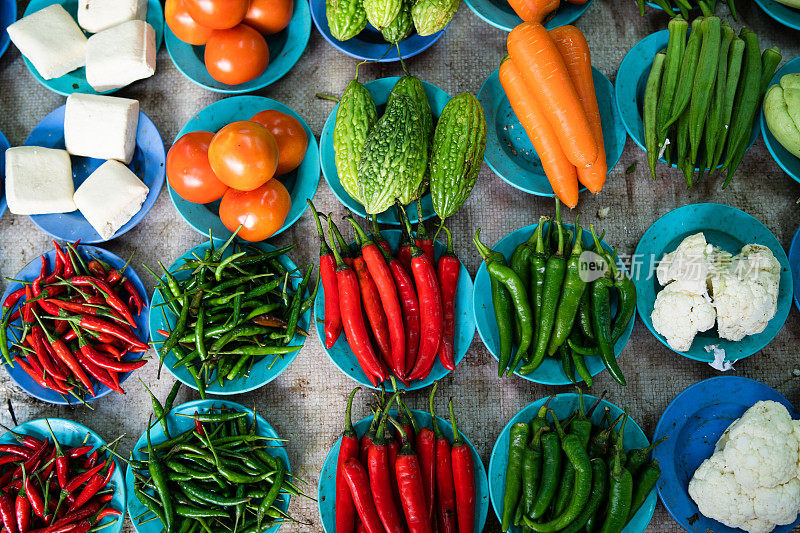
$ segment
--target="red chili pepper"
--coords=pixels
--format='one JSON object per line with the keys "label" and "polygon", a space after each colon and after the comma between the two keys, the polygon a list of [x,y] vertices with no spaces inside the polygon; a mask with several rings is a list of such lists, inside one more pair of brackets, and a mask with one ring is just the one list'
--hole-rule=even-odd
{"label": "red chili pepper", "polygon": [[45,505],[42,494],[38,490],[32,482],[31,478],[29,477],[23,481],[24,491],[30,504],[30,507],[39,518],[43,517],[45,512]]}
{"label": "red chili pepper", "polygon": [[411,277],[399,259],[389,258],[389,266],[395,283],[402,308],[405,334],[405,367],[407,371],[414,367],[418,353],[420,337],[420,311],[418,298]]}
{"label": "red chili pepper", "polygon": [[376,409],[373,414],[373,418],[367,432],[360,438],[359,459],[362,464],[367,465],[369,448],[371,447],[372,442],[376,436],[377,428],[381,413],[381,409]]}
{"label": "red chili pepper", "polygon": [[74,353],[75,358],[78,362],[85,370],[89,374],[102,384],[121,394],[125,394],[125,392],[112,377],[112,372],[114,375],[117,373],[109,371],[94,364],[82,351],[79,350]]}
{"label": "red chili pepper", "polygon": [[107,337],[98,337],[98,341],[105,343],[111,338],[116,338],[136,348],[146,351],[150,348],[137,338],[130,330],[123,329],[123,327],[89,315],[84,315],[79,318],[75,317],[68,317],[62,313],[61,317],[65,320],[70,322],[77,323],[80,328],[108,335]]}
{"label": "red chili pepper", "polygon": [[433,398],[439,383],[436,382],[431,393],[430,408],[432,419],[432,427],[436,440],[435,461],[437,506],[435,506],[440,533],[458,533],[457,522],[456,497],[453,475],[451,449],[450,442],[441,431],[438,424],[438,419],[435,413]]}
{"label": "red chili pepper", "polygon": [[458,431],[451,398],[449,402],[449,409],[454,438],[451,451],[453,478],[456,497],[456,503],[459,531],[474,531],[476,487],[474,476],[474,466],[471,448],[463,440]]}
{"label": "red chili pepper", "polygon": [[33,312],[35,304],[30,301],[34,298],[33,297],[32,289],[31,285],[26,285],[25,290],[25,302],[23,305],[22,317],[24,322],[27,324],[32,324],[34,321],[34,316]]}
{"label": "red chili pepper", "polygon": [[412,246],[412,270],[418,293],[421,319],[420,347],[415,365],[408,378],[410,380],[423,379],[428,376],[435,362],[442,336],[442,308],[441,295],[433,265],[422,251],[416,246]]}
{"label": "red chili pepper", "polygon": [[422,215],[421,202],[418,201],[417,208],[417,215],[418,219],[417,230],[415,238],[415,243],[425,254],[431,264],[435,263],[433,239],[428,234],[423,219]]}
{"label": "red chili pepper", "polygon": [[5,444],[0,444],[0,453],[7,453],[16,455],[25,459],[30,458],[34,452],[29,448],[21,445]]}
{"label": "red chili pepper", "polygon": [[83,385],[88,393],[94,396],[94,390],[93,385],[90,379],[87,375],[84,369],[78,362],[73,354],[62,340],[56,338],[49,333],[46,328],[42,327],[44,333],[48,342],[59,359],[64,363]]}
{"label": "red chili pepper", "polygon": [[98,521],[110,516],[116,517],[117,516],[121,516],[121,512],[119,510],[111,508],[107,508],[102,510],[98,513],[97,520]]}
{"label": "red chili pepper", "polygon": [[126,304],[115,294],[113,290],[104,280],[89,276],[75,276],[68,281],[76,286],[88,286],[93,287],[101,292],[105,298],[107,304],[113,309],[122,315],[122,316],[132,327],[136,327],[136,323]]}
{"label": "red chili pepper", "polygon": [[100,353],[89,344],[78,329],[73,324],[73,327],[78,338],[80,352],[92,363],[97,366],[106,370],[116,372],[130,372],[139,368],[148,362],[146,359],[141,359],[127,362],[119,361],[109,358]]}
{"label": "red chili pepper", "polygon": [[11,496],[7,493],[0,493],[0,516],[5,530],[9,533],[17,533],[17,524],[14,513],[14,504],[12,501]]}
{"label": "red chili pepper", "polygon": [[98,496],[97,497],[97,501],[102,504],[103,503],[107,503],[112,500],[113,500],[114,496],[113,492],[109,493],[108,493]]}
{"label": "red chili pepper", "polygon": [[2,307],[9,309],[14,307],[21,298],[25,295],[26,291],[26,287],[21,287],[10,294],[4,301]]}
{"label": "red chili pepper", "polygon": [[345,417],[345,425],[340,444],[337,462],[335,512],[336,533],[353,533],[355,527],[356,511],[354,502],[344,474],[345,462],[350,459],[358,459],[360,443],[352,424],[351,415],[353,398],[361,387],[357,387],[351,393],[348,399]]}
{"label": "red chili pepper", "polygon": [[69,449],[66,453],[69,458],[74,459],[86,454],[92,450],[92,446],[85,445],[83,446],[77,447]]}
{"label": "red chili pepper", "polygon": [[58,316],[58,308],[60,308],[73,313],[82,314],[97,315],[98,311],[98,308],[83,304],[60,300],[52,299],[42,300],[56,307],[56,311],[53,316]]}
{"label": "red chili pepper", "polygon": [[53,523],[51,527],[58,527],[82,520],[93,515],[99,511],[99,504],[93,501],[74,511],[70,511]]}
{"label": "red chili pepper", "polygon": [[113,287],[114,286],[121,282],[123,278],[122,274],[116,269],[110,269],[105,279],[106,283]]}
{"label": "red chili pepper", "polygon": [[64,266],[64,278],[69,279],[75,275],[75,269],[71,259],[63,250],[57,242],[54,240],[52,240],[56,252],[57,258],[61,257],[61,261]]}
{"label": "red chili pepper", "polygon": [[326,241],[319,214],[310,199],[308,201],[315,219],[320,244],[319,259],[320,278],[323,285],[325,304],[325,346],[329,349],[334,346],[342,332],[342,323],[339,305],[339,297],[336,276],[336,264],[331,250]]}
{"label": "red chili pepper", "polygon": [[89,470],[78,474],[69,481],[64,488],[67,492],[73,492],[100,472],[106,465],[108,461],[107,461],[100,464],[89,467]]}
{"label": "red chili pepper", "polygon": [[103,484],[101,488],[107,486],[110,482],[114,473],[116,466],[116,462],[112,460],[111,461],[111,462],[107,472],[106,473],[103,479]]}
{"label": "red chili pepper", "polygon": [[392,492],[394,500],[401,511],[401,502],[396,474],[394,468],[400,447],[399,443],[393,437],[391,429],[387,426],[384,437],[385,437],[389,469],[389,474]]}
{"label": "red chili pepper", "polygon": [[129,307],[135,307],[137,316],[141,315],[142,312],[145,306],[144,302],[141,296],[134,286],[132,282],[124,277],[122,283],[123,287],[130,296],[129,301]]}
{"label": "red chili pepper", "polygon": [[401,229],[402,231],[400,244],[398,249],[397,258],[407,273],[411,271],[411,245],[412,243],[411,238],[401,221]]}
{"label": "red chili pepper", "polygon": [[[196,418],[194,420],[195,431],[201,436],[205,437],[206,433],[203,425],[201,421]],[[195,411],[195,415],[199,414],[197,413],[199,412]]]}
{"label": "red chili pepper", "polygon": [[104,485],[104,477],[97,474],[95,474],[87,483],[69,508],[68,513],[79,509],[93,497]]}
{"label": "red chili pepper", "polygon": [[32,346],[45,371],[60,381],[67,381],[67,375],[58,368],[46,349],[44,344],[45,340],[42,329],[38,324],[33,326],[31,335],[32,339]]}
{"label": "red chili pepper", "polygon": [[353,270],[357,276],[363,309],[371,328],[372,334],[383,362],[389,369],[393,366],[388,320],[380,299],[380,295],[377,287],[362,256],[353,258]]}
{"label": "red chili pepper", "polygon": [[48,261],[46,255],[41,255],[41,261],[40,274],[34,280],[32,284],[32,292],[34,297],[38,297],[41,293],[41,285],[44,280],[48,274]]}
{"label": "red chili pepper", "polygon": [[20,490],[18,493],[15,500],[15,508],[16,524],[20,533],[26,533],[30,528],[30,503],[27,498],[24,491]]}
{"label": "red chili pepper", "polygon": [[384,529],[371,494],[369,476],[364,466],[354,458],[349,458],[344,465],[344,476],[348,486],[358,515],[362,525],[367,533],[384,533]]}
{"label": "red chili pepper", "polygon": [[394,468],[398,485],[399,493],[409,533],[432,533],[431,522],[427,507],[421,469],[418,458],[411,446],[411,442],[401,426],[392,420],[402,435],[402,446],[397,456]]}
{"label": "red chili pepper", "polygon": [[367,467],[369,474],[370,487],[377,512],[387,533],[403,533],[404,529],[403,520],[393,491],[391,474],[394,470],[393,465],[390,461],[388,443],[386,437],[386,422],[388,411],[399,393],[395,392],[385,409],[375,437],[369,449]]}
{"label": "red chili pepper", "polygon": [[91,260],[87,265],[87,269],[92,275],[101,279],[105,279],[107,275],[105,268],[101,265],[99,261],[95,260]]}
{"label": "red chili pepper", "polygon": [[458,257],[454,254],[452,236],[448,228],[441,225],[447,236],[447,246],[446,250],[439,259],[437,266],[437,275],[442,299],[443,321],[442,340],[438,349],[439,360],[446,369],[451,371],[455,370],[454,346],[455,322],[455,301],[461,267],[461,263]]}
{"label": "red chili pepper", "polygon": [[371,215],[366,218],[371,222],[372,234],[372,240],[387,254],[392,255],[391,245],[389,243],[383,236],[380,231],[378,224],[376,215]]}
{"label": "red chili pepper", "polygon": [[56,282],[59,278],[63,276],[64,266],[63,260],[57,252],[54,264],[54,269],[43,281],[44,285],[50,285]]}

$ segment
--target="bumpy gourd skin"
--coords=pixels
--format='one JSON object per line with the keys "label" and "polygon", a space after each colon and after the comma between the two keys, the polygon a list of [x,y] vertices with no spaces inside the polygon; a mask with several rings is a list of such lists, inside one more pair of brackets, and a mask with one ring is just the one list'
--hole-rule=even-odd
{"label": "bumpy gourd skin", "polygon": [[441,219],[445,219],[457,211],[466,200],[475,184],[483,161],[486,144],[486,132],[487,128],[482,107],[475,96],[468,93],[462,93],[447,104],[439,118],[433,140],[430,164],[430,185],[434,209]]}
{"label": "bumpy gourd skin", "polygon": [[410,75],[402,77],[396,84],[389,97],[389,106],[398,95],[404,95],[410,97],[417,104],[419,115],[418,122],[423,134],[418,137],[420,144],[412,149],[420,155],[409,170],[410,179],[398,193],[398,199],[402,204],[407,205],[417,200],[427,190],[427,174],[433,125],[432,111],[422,83],[419,79]]}
{"label": "bumpy gourd skin", "polygon": [[377,111],[375,103],[370,93],[356,78],[349,83],[340,100],[336,116],[336,121],[333,134],[335,161],[340,182],[347,193],[362,204],[358,183],[358,165],[368,136],[377,119]]}
{"label": "bumpy gourd skin", "polygon": [[419,150],[422,140],[422,130],[420,126],[418,106],[414,100],[404,95],[397,95],[373,128],[368,137],[358,167],[358,177],[359,191],[367,214],[377,214],[385,211],[394,204],[402,190],[409,188],[416,178],[422,155]]}
{"label": "bumpy gourd skin", "polygon": [[326,16],[331,33],[333,37],[340,41],[345,41],[358,35],[367,26],[367,16],[363,4],[363,0],[326,0]]}
{"label": "bumpy gourd skin", "polygon": [[398,43],[410,36],[414,29],[412,15],[411,16],[412,0],[403,0],[401,9],[394,21],[382,30],[382,35],[387,42],[394,44]]}
{"label": "bumpy gourd skin", "polygon": [[418,0],[414,5],[412,9],[412,16],[417,33],[421,36],[427,36],[442,30],[447,26],[454,16],[458,9],[461,0]]}
{"label": "bumpy gourd skin", "polygon": [[396,18],[400,12],[403,4],[403,0],[363,0],[363,5],[366,12],[367,19],[374,27],[380,31],[389,26]]}

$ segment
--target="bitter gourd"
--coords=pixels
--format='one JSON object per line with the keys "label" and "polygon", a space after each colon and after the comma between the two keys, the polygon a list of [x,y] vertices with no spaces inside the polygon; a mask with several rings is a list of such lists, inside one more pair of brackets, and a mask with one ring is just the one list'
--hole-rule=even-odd
{"label": "bitter gourd", "polygon": [[363,5],[366,12],[367,19],[374,27],[380,31],[389,26],[396,18],[402,9],[403,0],[363,0]]}
{"label": "bitter gourd", "polygon": [[358,74],[346,88],[339,102],[333,134],[335,161],[340,182],[347,193],[352,197],[362,203],[358,183],[358,165],[368,136],[377,119],[377,110],[373,97],[369,92],[358,80]]}
{"label": "bitter gourd", "polygon": [[382,35],[387,42],[394,44],[398,43],[410,36],[414,29],[411,11],[413,0],[403,0],[400,12],[391,24],[382,30]]}
{"label": "bitter gourd", "polygon": [[363,0],[326,0],[326,16],[331,33],[333,37],[340,41],[345,41],[354,37],[360,33],[367,26],[367,17],[365,9],[363,5]]}
{"label": "bitter gourd", "polygon": [[389,97],[389,104],[399,95],[405,95],[413,99],[417,103],[419,114],[419,126],[422,130],[422,136],[419,137],[421,143],[416,149],[420,154],[415,166],[410,171],[411,180],[401,190],[398,195],[398,199],[403,205],[408,205],[424,194],[427,186],[427,170],[430,152],[430,145],[433,128],[433,120],[431,108],[422,81],[414,76],[406,75],[395,84]]}
{"label": "bitter gourd", "polygon": [[461,0],[418,0],[412,8],[412,16],[417,33],[421,36],[427,36],[442,30],[450,23],[457,11]]}

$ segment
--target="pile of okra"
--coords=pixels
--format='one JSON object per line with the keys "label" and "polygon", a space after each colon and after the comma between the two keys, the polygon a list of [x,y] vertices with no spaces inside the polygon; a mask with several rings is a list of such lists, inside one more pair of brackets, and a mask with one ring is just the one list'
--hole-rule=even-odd
{"label": "pile of okra", "polygon": [[[667,13],[673,16],[681,16],[685,19],[689,18],[691,12],[699,8],[704,16],[711,16],[716,12],[716,8],[719,2],[718,0],[650,0]],[[738,19],[737,13],[734,0],[722,0],[722,2],[728,6],[734,19]],[[647,0],[637,0],[641,16],[645,16]]]}

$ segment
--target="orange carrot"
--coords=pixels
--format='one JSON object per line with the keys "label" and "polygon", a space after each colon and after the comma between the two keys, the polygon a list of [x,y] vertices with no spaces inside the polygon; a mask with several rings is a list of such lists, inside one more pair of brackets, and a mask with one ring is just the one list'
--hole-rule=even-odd
{"label": "orange carrot", "polygon": [[565,154],[569,161],[577,167],[589,167],[597,160],[599,150],[587,118],[560,54],[545,28],[540,23],[524,22],[511,31],[507,40],[509,55],[519,69],[524,80],[529,85],[543,110],[546,118],[555,131]]}
{"label": "orange carrot", "polygon": [[555,193],[562,202],[571,208],[577,206],[579,191],[576,169],[567,159],[562,149],[555,131],[546,119],[541,105],[530,86],[523,80],[520,71],[512,60],[506,58],[501,65],[499,71],[499,78],[515,114],[527,133],[541,161],[542,166]]}
{"label": "orange carrot", "polygon": [[568,72],[579,97],[593,134],[594,139],[598,147],[598,158],[592,166],[578,169],[578,180],[593,193],[597,193],[603,188],[608,171],[605,153],[601,120],[593,79],[589,47],[584,34],[574,26],[568,25],[556,28],[550,31],[550,35],[565,63]]}
{"label": "orange carrot", "polygon": [[519,17],[526,21],[542,22],[548,15],[558,9],[560,0],[507,0]]}

